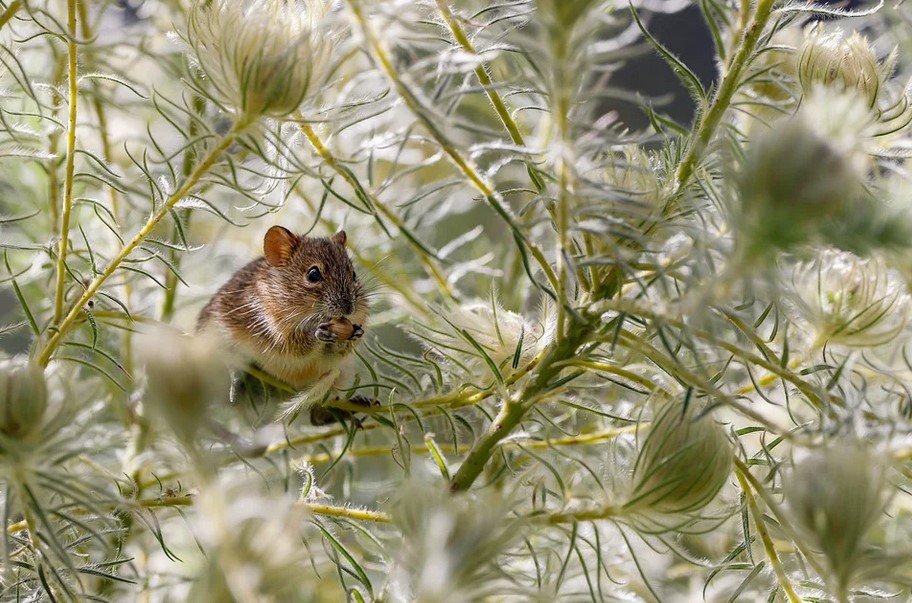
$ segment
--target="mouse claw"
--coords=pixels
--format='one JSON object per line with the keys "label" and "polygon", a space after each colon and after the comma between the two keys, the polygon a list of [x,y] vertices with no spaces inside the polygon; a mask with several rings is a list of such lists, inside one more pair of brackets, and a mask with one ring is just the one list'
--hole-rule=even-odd
{"label": "mouse claw", "polygon": [[355,324],[353,327],[353,332],[349,339],[350,340],[356,340],[363,336],[364,332],[363,328],[359,325]]}
{"label": "mouse claw", "polygon": [[332,326],[328,323],[320,325],[314,334],[317,339],[321,341],[328,342],[334,342],[338,339],[338,335],[330,328]]}

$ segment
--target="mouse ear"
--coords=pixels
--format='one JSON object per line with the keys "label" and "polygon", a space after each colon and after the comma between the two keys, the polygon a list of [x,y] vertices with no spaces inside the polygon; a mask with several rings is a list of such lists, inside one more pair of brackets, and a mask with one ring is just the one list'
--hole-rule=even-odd
{"label": "mouse ear", "polygon": [[336,234],[332,236],[331,240],[335,243],[340,245],[345,246],[347,241],[347,236],[344,230],[339,230]]}
{"label": "mouse ear", "polygon": [[280,226],[273,226],[267,232],[264,239],[264,254],[267,261],[272,267],[280,267],[286,264],[292,253],[299,239],[288,230]]}

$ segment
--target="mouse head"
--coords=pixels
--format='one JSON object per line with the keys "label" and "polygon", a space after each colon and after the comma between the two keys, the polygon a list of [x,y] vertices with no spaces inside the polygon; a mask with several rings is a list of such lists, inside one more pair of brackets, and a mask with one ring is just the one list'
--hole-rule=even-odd
{"label": "mouse head", "polygon": [[328,238],[299,237],[281,226],[273,226],[266,234],[264,240],[264,255],[273,275],[270,291],[282,305],[278,310],[283,314],[298,315],[310,322],[326,322],[335,319],[345,318],[357,325],[362,325],[366,320],[368,311],[364,287],[359,281],[346,247],[347,237],[343,230]]}

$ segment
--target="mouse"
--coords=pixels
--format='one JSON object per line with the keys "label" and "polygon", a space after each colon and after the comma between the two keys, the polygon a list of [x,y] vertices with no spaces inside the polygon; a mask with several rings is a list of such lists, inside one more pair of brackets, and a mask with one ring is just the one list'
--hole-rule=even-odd
{"label": "mouse", "polygon": [[249,363],[259,370],[299,391],[308,391],[310,402],[318,402],[342,377],[346,364],[363,335],[369,312],[366,289],[359,280],[346,246],[347,238],[344,229],[327,238],[299,236],[277,224],[268,230],[263,241],[263,255],[242,267],[219,289],[199,314],[196,332],[213,331],[234,346]]}

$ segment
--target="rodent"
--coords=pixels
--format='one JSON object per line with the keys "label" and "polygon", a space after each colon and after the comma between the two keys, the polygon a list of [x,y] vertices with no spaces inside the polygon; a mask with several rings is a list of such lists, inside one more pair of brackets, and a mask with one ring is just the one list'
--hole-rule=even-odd
{"label": "rodent", "polygon": [[346,247],[347,237],[343,230],[328,238],[299,237],[281,226],[272,226],[264,236],[264,256],[252,261],[236,272],[217,292],[199,314],[196,331],[213,330],[237,346],[246,358],[264,372],[301,391],[320,383],[328,390],[341,374],[343,364],[363,335],[369,312],[366,289],[358,278]]}

